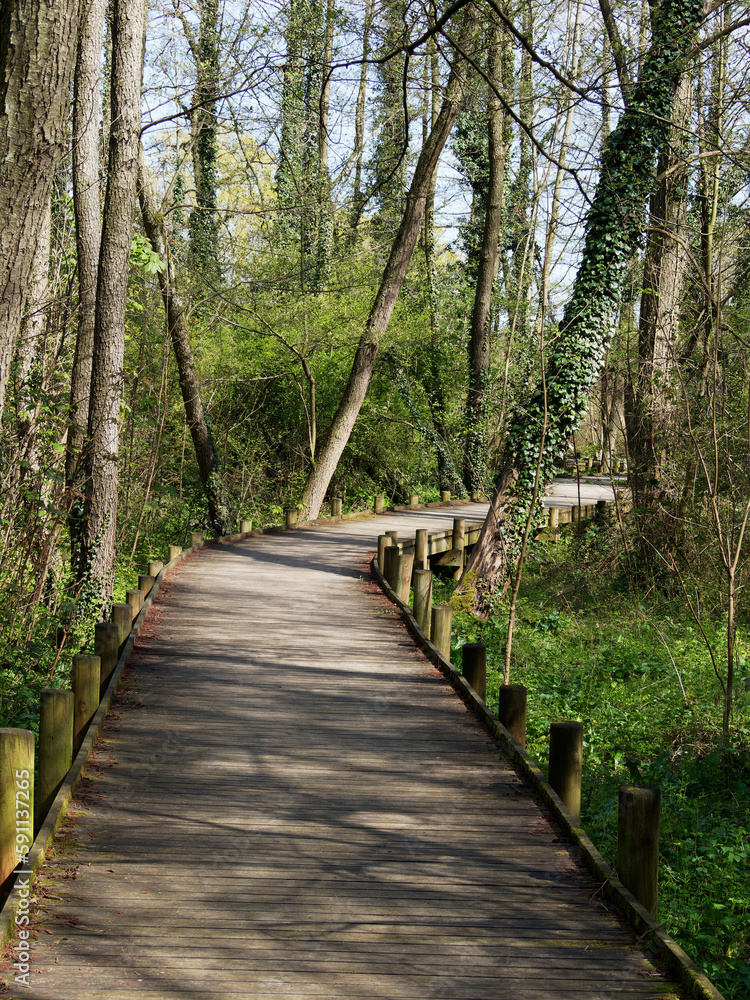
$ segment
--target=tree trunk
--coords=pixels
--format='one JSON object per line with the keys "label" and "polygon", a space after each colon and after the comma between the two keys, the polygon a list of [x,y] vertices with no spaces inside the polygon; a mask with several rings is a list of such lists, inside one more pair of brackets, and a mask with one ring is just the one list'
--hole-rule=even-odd
{"label": "tree trunk", "polygon": [[466,411],[466,437],[464,457],[464,482],[470,493],[481,489],[485,486],[482,472],[486,465],[485,424],[485,399],[490,363],[491,314],[500,253],[499,243],[504,213],[504,194],[506,175],[506,151],[504,143],[504,114],[496,91],[502,86],[502,67],[503,61],[501,29],[497,19],[490,17],[488,44],[488,73],[487,132],[489,175],[482,246],[479,257],[474,301],[472,313],[469,352],[469,384]]}
{"label": "tree trunk", "polygon": [[94,606],[104,606],[111,598],[113,579],[118,491],[119,414],[123,383],[124,334],[129,263],[135,201],[140,129],[144,0],[114,0],[109,165],[104,209],[98,277],[86,467],[87,476],[80,579],[87,584],[88,597]]}
{"label": "tree trunk", "polygon": [[187,424],[190,431],[207,504],[211,531],[217,536],[228,534],[231,530],[231,522],[224,492],[219,460],[214,441],[203,409],[193,356],[190,345],[184,307],[177,292],[172,259],[168,249],[162,214],[157,209],[144,152],[141,146],[139,161],[139,199],[144,229],[154,250],[164,265],[158,276],[167,324],[176,359]]}
{"label": "tree trunk", "polygon": [[350,243],[354,242],[359,222],[365,203],[365,199],[362,189],[362,180],[364,145],[365,113],[366,106],[368,61],[370,52],[370,34],[373,14],[374,0],[365,0],[361,70],[355,112],[355,143],[354,148],[355,168],[349,239]]}
{"label": "tree trunk", "polygon": [[1,418],[22,316],[23,302],[32,269],[39,228],[50,197],[51,185],[65,145],[69,94],[75,58],[75,47],[80,5],[74,0],[4,0],[0,17],[0,91],[3,95],[0,110],[0,414]]}
{"label": "tree trunk", "polygon": [[647,505],[664,466],[665,455],[674,446],[675,428],[675,406],[672,401],[677,337],[687,256],[687,162],[684,154],[685,132],[692,105],[692,80],[685,73],[675,99],[673,125],[668,141],[660,153],[658,167],[660,179],[651,200],[650,225],[644,259],[638,342],[638,366],[632,385],[628,386],[626,418],[630,480],[636,506]]}
{"label": "tree trunk", "polygon": [[88,0],[82,5],[74,88],[72,136],[73,184],[79,301],[78,326],[70,389],[70,422],[66,452],[66,483],[70,493],[68,521],[74,573],[80,554],[84,488],[82,462],[82,451],[88,427],[98,270],[101,239],[101,189],[99,175],[100,150],[99,145],[100,92],[102,47],[107,0]]}
{"label": "tree trunk", "polygon": [[539,488],[553,477],[555,462],[584,415],[589,394],[599,375],[614,327],[622,286],[634,253],[642,237],[645,207],[652,188],[656,156],[668,140],[673,103],[686,55],[702,22],[703,0],[664,0],[655,15],[652,39],[633,98],[602,153],[600,177],[587,220],[582,259],[560,329],[547,356],[542,382],[526,405],[517,407],[511,419],[491,507],[462,581],[462,590],[474,589],[477,610],[487,612],[491,593],[507,579],[507,574],[518,555],[527,518],[536,516],[532,506],[539,469]]}
{"label": "tree trunk", "polygon": [[[466,72],[466,58],[457,51],[439,115],[419,158],[407,199],[405,211],[354,359],[348,382],[317,464],[308,481],[302,500],[305,516],[312,519],[318,516],[326,491],[351,432],[370,383],[381,339],[387,327],[399,294],[417,240],[434,170],[459,109]],[[461,52],[472,44],[477,24],[477,11],[473,4],[465,8],[466,17],[461,34]]]}

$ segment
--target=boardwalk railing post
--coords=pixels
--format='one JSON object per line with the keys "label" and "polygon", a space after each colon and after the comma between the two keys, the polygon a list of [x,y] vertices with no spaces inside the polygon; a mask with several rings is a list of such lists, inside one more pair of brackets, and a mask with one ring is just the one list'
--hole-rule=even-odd
{"label": "boardwalk railing post", "polygon": [[133,614],[133,610],[130,604],[127,603],[123,604],[112,604],[111,621],[118,626],[119,632],[119,646],[121,647],[128,637],[132,628]]}
{"label": "boardwalk railing post", "polygon": [[143,600],[144,596],[142,591],[138,589],[126,591],[126,603],[132,608],[132,617],[136,618],[143,605]]}
{"label": "boardwalk railing post", "polygon": [[77,754],[83,742],[88,727],[98,707],[100,691],[100,657],[92,655],[79,654],[73,657],[71,672],[71,685],[74,698],[73,721],[73,757]]}
{"label": "boardwalk railing post", "polygon": [[409,506],[414,506],[418,505],[419,499],[418,495],[414,494],[412,494],[409,498]]}
{"label": "boardwalk railing post", "polygon": [[190,532],[190,547],[202,544],[204,540],[203,532]]}
{"label": "boardwalk railing post", "polygon": [[138,575],[138,589],[142,591],[144,595],[144,600],[152,589],[155,582],[155,578],[148,574]]}
{"label": "boardwalk railing post", "polygon": [[451,605],[440,605],[432,608],[431,633],[431,641],[445,659],[450,661],[451,645],[451,630],[453,609]]}
{"label": "boardwalk railing post", "polygon": [[481,498],[479,492],[475,490],[471,492],[470,497],[470,501],[473,502],[480,502]]}
{"label": "boardwalk railing post", "polygon": [[526,742],[527,690],[524,685],[500,685],[498,693],[498,719],[520,746],[525,750]]}
{"label": "boardwalk railing post", "polygon": [[176,558],[182,553],[182,548],[177,545],[169,545],[168,550],[168,562],[172,562]]}
{"label": "boardwalk railing post", "polygon": [[0,888],[16,867],[19,857],[30,850],[34,839],[34,734],[30,731],[11,728],[0,728]]}
{"label": "boardwalk railing post", "polygon": [[551,507],[549,510],[549,519],[548,524],[552,541],[557,544],[559,529],[559,516],[560,512],[558,507]]}
{"label": "boardwalk railing post", "polygon": [[100,659],[101,666],[100,689],[100,700],[106,690],[117,663],[119,650],[119,627],[113,623],[106,622],[95,624],[94,652]]}
{"label": "boardwalk railing post", "polygon": [[576,822],[580,819],[583,727],[581,722],[567,721],[550,724],[549,741],[549,765],[548,772],[550,784],[560,797]]}
{"label": "boardwalk railing post", "polygon": [[482,701],[486,701],[486,646],[481,643],[467,643],[462,648],[462,672],[464,677]]}
{"label": "boardwalk railing post", "polygon": [[415,539],[414,549],[415,559],[415,570],[420,569],[429,570],[429,558],[428,554],[429,548],[429,534],[428,529],[417,529]]}
{"label": "boardwalk railing post", "polygon": [[383,574],[390,587],[396,594],[400,596],[400,588],[402,556],[397,545],[393,543],[385,547],[384,554],[384,561]]}
{"label": "boardwalk railing post", "polygon": [[457,553],[458,559],[458,564],[453,574],[453,579],[459,580],[463,572],[465,553],[465,518],[454,518],[453,522],[452,537],[452,549]]}
{"label": "boardwalk railing post", "polygon": [[162,560],[151,560],[148,564],[148,575],[152,576],[156,578],[163,568],[164,564]]}
{"label": "boardwalk railing post", "polygon": [[288,529],[294,528],[297,524],[297,520],[298,512],[296,508],[287,508],[285,511],[285,527]]}
{"label": "boardwalk railing post", "polygon": [[331,517],[341,517],[342,511],[342,497],[335,497],[331,499]]}
{"label": "boardwalk railing post", "polygon": [[377,495],[374,499],[374,512],[377,514],[383,513],[385,505],[385,495]]}
{"label": "boardwalk railing post", "polygon": [[380,572],[384,574],[384,565],[385,567],[384,557],[385,549],[393,544],[392,538],[386,534],[382,534],[378,536],[378,554],[377,559]]}
{"label": "boardwalk railing post", "polygon": [[440,495],[441,501],[445,503],[450,501],[451,497],[450,491],[441,491]]}
{"label": "boardwalk railing post", "polygon": [[619,790],[617,857],[617,874],[625,886],[654,918],[658,919],[658,867],[660,812],[660,788],[647,786],[621,786]]}
{"label": "boardwalk railing post", "polygon": [[73,754],[73,731],[74,693],[68,690],[46,688],[41,692],[39,724],[39,750],[37,788],[37,798],[35,816],[35,833],[37,832],[47,814],[64,779],[72,764]]}
{"label": "boardwalk railing post", "polygon": [[430,639],[431,629],[432,578],[432,572],[428,569],[416,568],[413,575],[413,614],[418,626],[426,637]]}
{"label": "boardwalk railing post", "polygon": [[388,537],[392,540],[392,544],[397,545],[398,543],[398,530],[390,530],[386,532],[387,537]]}
{"label": "boardwalk railing post", "polygon": [[252,521],[248,519],[243,519],[240,523],[240,533],[245,534],[249,534],[252,530]]}
{"label": "boardwalk railing post", "polygon": [[412,574],[414,559],[413,552],[404,551],[402,550],[399,563],[399,586],[397,591],[398,595],[403,602],[408,605],[409,593],[411,586]]}

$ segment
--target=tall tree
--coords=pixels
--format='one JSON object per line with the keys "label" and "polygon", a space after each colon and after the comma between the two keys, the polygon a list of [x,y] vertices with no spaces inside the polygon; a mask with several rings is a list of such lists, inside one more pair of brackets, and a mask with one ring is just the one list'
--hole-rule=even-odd
{"label": "tall tree", "polygon": [[86,454],[86,490],[80,578],[88,583],[92,601],[103,604],[111,598],[115,549],[118,483],[119,421],[122,391],[127,285],[136,193],[137,170],[140,138],[142,57],[145,0],[114,0],[112,20],[112,70],[110,94],[111,118],[108,167],[98,274],[90,405]]}
{"label": "tall tree", "polygon": [[69,95],[75,59],[80,6],[76,0],[6,0],[0,11],[0,418],[3,412],[10,371],[21,322],[24,297],[32,269],[40,224],[48,207],[52,181],[65,145]]}
{"label": "tall tree", "polygon": [[462,588],[474,588],[477,607],[486,611],[487,598],[506,577],[521,549],[534,513],[533,502],[554,473],[555,462],[585,412],[589,393],[600,373],[613,328],[625,276],[643,234],[645,209],[652,188],[657,155],[668,137],[675,93],[689,52],[703,17],[703,0],[665,0],[655,12],[651,42],[630,102],[602,152],[599,183],[587,218],[582,258],[558,334],[550,343],[543,379],[528,402],[516,409],[509,426],[490,510],[464,575]]}
{"label": "tall tree", "polygon": [[317,517],[325,497],[325,493],[350,435],[368,389],[382,338],[387,328],[398,297],[417,241],[434,171],[460,107],[467,66],[466,53],[472,51],[478,23],[478,12],[475,4],[468,4],[462,11],[457,47],[439,114],[418,159],[400,226],[392,244],[390,255],[358,346],[347,383],[317,463],[308,480],[302,499],[304,514],[311,519]]}
{"label": "tall tree", "polygon": [[177,288],[173,263],[164,227],[163,213],[158,209],[144,153],[140,148],[138,190],[143,225],[153,249],[161,261],[158,277],[166,321],[176,360],[187,425],[192,439],[207,506],[210,527],[217,537],[231,532],[231,523],[223,483],[218,453],[202,403],[189,336],[185,310]]}
{"label": "tall tree", "polygon": [[107,0],[87,0],[82,4],[74,85],[72,132],[73,168],[72,172],[79,302],[76,344],[70,387],[70,423],[66,451],[66,482],[71,495],[68,505],[72,560],[76,567],[80,553],[83,505],[83,449],[88,427],[99,258],[101,239],[100,120],[101,58]]}

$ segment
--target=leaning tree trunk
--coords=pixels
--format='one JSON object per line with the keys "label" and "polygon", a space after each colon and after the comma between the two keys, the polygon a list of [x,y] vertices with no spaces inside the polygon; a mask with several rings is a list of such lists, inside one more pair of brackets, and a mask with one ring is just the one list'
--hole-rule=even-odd
{"label": "leaning tree trunk", "polygon": [[188,332],[184,308],[177,292],[173,264],[167,244],[162,215],[157,209],[144,153],[141,146],[139,162],[139,198],[144,230],[164,266],[158,277],[168,328],[176,359],[187,424],[190,430],[207,504],[211,530],[218,536],[228,534],[232,528],[224,492],[219,460],[214,441],[203,409]]}
{"label": "leaning tree trunk", "polygon": [[0,418],[3,412],[10,371],[21,322],[24,296],[32,270],[39,226],[48,205],[52,181],[64,148],[70,87],[74,64],[79,15],[78,0],[4,0],[0,14],[0,202]]}
{"label": "leaning tree trunk", "polygon": [[557,456],[562,453],[585,412],[590,391],[599,376],[614,327],[623,281],[643,233],[645,209],[653,184],[656,156],[668,140],[673,106],[685,59],[703,18],[703,0],[665,0],[656,12],[651,43],[630,103],[602,153],[600,178],[587,220],[582,259],[559,332],[547,356],[543,381],[525,405],[517,407],[510,422],[491,507],[462,581],[462,590],[474,589],[476,610],[486,613],[489,597],[505,579],[520,551],[526,520],[531,515],[537,472],[542,486],[552,479]]}
{"label": "leaning tree trunk", "polygon": [[420,155],[408,195],[404,214],[382,277],[381,283],[359,343],[347,384],[326,441],[305,489],[302,500],[305,516],[312,519],[318,516],[328,487],[350,435],[369,386],[382,337],[386,330],[401,289],[420,230],[422,217],[430,190],[432,176],[459,109],[466,72],[466,48],[472,44],[477,27],[478,17],[476,7],[472,4],[467,7],[458,51],[455,57],[440,112]]}
{"label": "leaning tree trunk", "polygon": [[140,127],[141,78],[144,0],[114,0],[111,99],[111,118],[108,177],[104,209],[98,279],[86,466],[87,477],[79,579],[87,585],[87,595],[93,607],[105,605],[111,598],[114,571],[118,488],[119,416],[123,380],[124,339],[128,273],[135,203]]}

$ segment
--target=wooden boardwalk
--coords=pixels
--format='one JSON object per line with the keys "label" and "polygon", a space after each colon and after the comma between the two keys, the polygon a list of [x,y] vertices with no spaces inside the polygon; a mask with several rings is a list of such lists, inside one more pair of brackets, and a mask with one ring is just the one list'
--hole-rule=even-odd
{"label": "wooden boardwalk", "polygon": [[406,537],[417,527],[448,528],[454,515],[478,516],[474,507],[395,515],[269,536],[203,550],[180,566],[153,607],[119,704],[105,730],[68,823],[35,885],[39,904],[30,989],[14,986],[8,994],[30,1000],[289,1000],[446,998],[450,1000],[631,1000],[678,995],[634,945],[632,932],[599,902],[596,886],[508,763],[436,671],[416,652],[401,623],[365,575],[377,534],[394,526]]}

